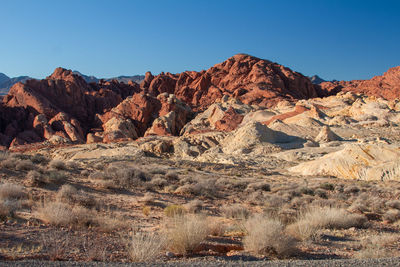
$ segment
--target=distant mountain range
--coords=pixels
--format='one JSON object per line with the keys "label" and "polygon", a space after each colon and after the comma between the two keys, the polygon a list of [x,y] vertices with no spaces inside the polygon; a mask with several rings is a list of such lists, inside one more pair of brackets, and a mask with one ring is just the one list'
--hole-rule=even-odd
{"label": "distant mountain range", "polygon": [[102,79],[106,81],[118,80],[116,81],[121,82],[127,83],[130,81],[137,82],[135,83],[140,83],[144,80],[145,76],[143,75],[125,76],[121,76],[109,78],[98,78],[94,76],[88,76],[83,74],[78,71],[73,71],[74,74],[78,74],[79,75],[88,83],[93,82],[97,83]]}
{"label": "distant mountain range", "polygon": [[33,79],[31,77],[27,76],[22,76],[11,78],[6,75],[2,73],[0,73],[0,95],[6,95],[11,87],[16,83],[19,82],[23,82],[29,79]]}
{"label": "distant mountain range", "polygon": [[[24,82],[27,80],[32,79],[34,79],[28,76],[23,76],[15,77],[11,78],[4,74],[5,73],[0,73],[0,95],[6,95],[11,87],[16,83],[20,82]],[[120,82],[129,83],[127,82],[132,81],[137,83],[141,83],[145,76],[143,75],[135,75],[133,76],[121,76],[110,78],[105,78],[103,79],[107,81],[116,80]],[[83,74],[78,71],[74,71],[73,73],[79,75],[88,83],[94,82],[97,83],[102,79],[92,76],[88,76]]]}
{"label": "distant mountain range", "polygon": [[315,76],[309,77],[309,78],[313,84],[319,84],[323,82],[325,82],[327,81],[323,79],[317,75],[313,75]]}

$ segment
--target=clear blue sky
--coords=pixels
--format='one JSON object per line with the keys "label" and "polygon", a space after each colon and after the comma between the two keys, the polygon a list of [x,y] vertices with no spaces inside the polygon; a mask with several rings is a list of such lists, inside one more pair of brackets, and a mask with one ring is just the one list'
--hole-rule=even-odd
{"label": "clear blue sky", "polygon": [[100,77],[143,74],[148,70],[156,74],[162,71],[177,72],[206,69],[238,53],[245,53],[280,63],[306,75],[317,74],[326,79],[365,79],[385,72],[388,68],[400,65],[400,1],[308,0],[257,1],[249,0],[181,0],[140,1],[126,0],[71,0],[65,1],[25,0],[0,0],[0,71],[10,76],[27,75],[37,78],[42,78],[52,73],[55,68],[60,66]]}

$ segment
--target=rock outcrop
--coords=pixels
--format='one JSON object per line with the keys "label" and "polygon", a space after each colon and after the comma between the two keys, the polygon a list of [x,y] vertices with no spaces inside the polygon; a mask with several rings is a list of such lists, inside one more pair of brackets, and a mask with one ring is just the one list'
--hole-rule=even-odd
{"label": "rock outcrop", "polygon": [[289,169],[290,171],[304,175],[321,175],[332,176],[341,178],[365,180],[377,180],[381,181],[388,180],[400,180],[400,161],[399,163],[400,152],[399,148],[395,146],[380,144],[382,145],[372,144],[370,145],[349,145],[339,151],[328,154],[316,160],[303,163]]}
{"label": "rock outcrop", "polygon": [[400,99],[400,66],[390,68],[390,69],[381,76],[376,76],[369,80],[338,81],[332,82],[323,82],[320,84],[321,90],[321,95],[330,95],[335,94],[341,91],[346,92],[351,92],[364,94],[369,96],[373,96],[383,98],[389,100]]}
{"label": "rock outcrop", "polygon": [[69,70],[57,68],[52,75],[43,80],[29,80],[24,83],[18,83],[13,86],[8,94],[3,99],[2,105],[6,111],[5,113],[13,113],[11,109],[17,112],[3,119],[1,123],[1,131],[6,137],[2,137],[2,145],[16,145],[42,141],[52,139],[60,139],[52,137],[56,135],[68,142],[74,142],[81,143],[85,141],[85,137],[91,128],[99,126],[95,118],[95,113],[103,113],[108,110],[117,105],[126,97],[140,90],[138,84],[132,84],[128,85],[116,82],[101,82],[97,84],[87,84],[81,76],[74,74]]}
{"label": "rock outcrop", "polygon": [[312,98],[317,96],[317,92],[314,86],[308,78],[281,65],[244,54],[238,54],[219,64],[217,64],[206,71],[196,72],[187,71],[179,74],[162,73],[154,77],[150,73],[146,74],[146,78],[141,85],[143,89],[154,95],[165,92],[174,93],[178,98],[187,103],[195,110],[203,110],[225,95],[235,98],[246,104],[264,107],[271,107],[283,99],[287,99],[291,100]]}

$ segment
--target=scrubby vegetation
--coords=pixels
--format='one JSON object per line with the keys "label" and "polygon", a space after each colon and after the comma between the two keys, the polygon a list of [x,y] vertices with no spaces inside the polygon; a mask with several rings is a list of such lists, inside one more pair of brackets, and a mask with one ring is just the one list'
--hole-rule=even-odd
{"label": "scrubby vegetation", "polygon": [[[0,182],[0,220],[25,230],[36,243],[28,243],[16,253],[17,248],[10,246],[0,250],[1,255],[13,255],[16,259],[25,257],[23,253],[29,253],[49,259],[103,260],[112,257],[117,261],[147,262],[162,261],[202,255],[226,256],[232,253],[264,259],[313,257],[312,250],[316,253],[325,253],[321,247],[330,246],[334,254],[346,257],[364,258],[397,255],[396,248],[399,241],[400,203],[398,196],[400,185],[395,182],[387,183],[363,182],[324,178],[311,178],[306,181],[291,177],[264,175],[249,169],[225,169],[215,165],[206,166],[191,162],[181,162],[160,164],[160,159],[114,160],[95,162],[51,160],[40,154],[7,154],[0,154],[0,174],[7,177]],[[62,248],[50,240],[50,236],[56,233],[62,242]]]}

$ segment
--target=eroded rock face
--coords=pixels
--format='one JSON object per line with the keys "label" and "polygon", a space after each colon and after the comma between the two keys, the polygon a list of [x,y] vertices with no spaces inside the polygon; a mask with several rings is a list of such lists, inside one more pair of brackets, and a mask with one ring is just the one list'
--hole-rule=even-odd
{"label": "eroded rock face", "polygon": [[[31,80],[14,85],[0,106],[0,146],[11,146],[47,141],[53,144],[111,142],[125,140],[135,140],[141,137],[164,136],[188,136],[197,134],[230,133],[230,138],[244,129],[250,124],[261,123],[267,129],[284,135],[286,140],[279,142],[275,140],[261,143],[279,143],[281,149],[295,148],[288,143],[297,143],[302,146],[321,146],[341,140],[328,131],[328,126],[345,139],[349,139],[350,134],[338,132],[336,128],[346,126],[354,136],[357,132],[354,128],[382,127],[400,124],[400,103],[397,98],[400,91],[400,67],[393,68],[384,74],[367,81],[333,82],[315,85],[306,77],[276,63],[243,54],[238,54],[204,71],[187,71],[179,74],[163,73],[153,76],[149,71],[141,84],[101,80],[97,83],[86,83],[82,77],[62,68],[57,68],[52,75],[43,80]],[[191,144],[200,155],[207,154],[212,159],[212,153],[205,153],[194,138]],[[170,145],[185,151],[185,142],[180,146]],[[164,147],[154,151],[165,151]],[[387,101],[377,96],[393,100]]]}
{"label": "eroded rock face", "polygon": [[110,120],[113,121],[117,118],[121,120],[130,120],[135,128],[137,133],[137,137],[125,135],[131,139],[135,139],[139,136],[148,135],[178,135],[181,129],[187,122],[191,116],[191,108],[171,94],[164,93],[156,97],[154,97],[148,94],[136,94],[126,99],[119,105],[103,115],[99,116],[100,119],[103,123],[103,128],[105,132],[108,132],[109,127],[108,126]]}
{"label": "eroded rock face", "polygon": [[156,94],[164,92],[173,93],[180,99],[186,102],[195,110],[203,110],[225,95],[236,98],[246,104],[257,105],[264,107],[269,107],[273,106],[282,99],[288,99],[290,100],[317,97],[317,92],[314,86],[308,78],[276,63],[243,54],[238,54],[219,64],[217,64],[206,71],[196,72],[192,72],[188,71],[178,74],[163,73],[154,77],[149,85],[151,77],[148,73],[148,79],[142,83],[142,87],[146,89],[152,94]]}
{"label": "eroded rock face", "polygon": [[[116,81],[108,82],[101,81],[97,84],[87,84],[81,76],[72,73],[72,71],[61,68],[57,68],[52,75],[42,80],[29,80],[24,83],[17,83],[11,88],[9,93],[3,100],[4,118],[1,123],[1,131],[6,137],[1,139],[1,143],[6,146],[10,145],[11,139],[13,145],[49,140],[52,136],[57,135],[63,138],[68,142],[75,142],[80,143],[85,142],[85,137],[88,131],[93,127],[98,126],[95,117],[95,113],[103,113],[119,104],[126,97],[140,90],[139,86],[133,83],[127,84],[115,82]],[[33,131],[37,137],[33,138],[32,133],[28,138],[26,133],[21,133]]]}
{"label": "eroded rock face", "polygon": [[289,169],[292,172],[304,175],[328,175],[341,178],[365,180],[399,180],[400,178],[399,158],[400,152],[399,148],[395,146],[383,144],[370,144],[362,145],[358,144],[356,145],[348,145],[339,151],[330,153],[318,159],[300,164]]}
{"label": "eroded rock face", "polygon": [[360,93],[370,96],[380,97],[388,100],[392,100],[400,98],[400,66],[391,68],[381,76],[376,76],[369,80],[337,81],[339,82],[324,82],[320,84],[323,94],[327,95],[331,94],[335,94],[341,91],[345,92],[349,92]]}

